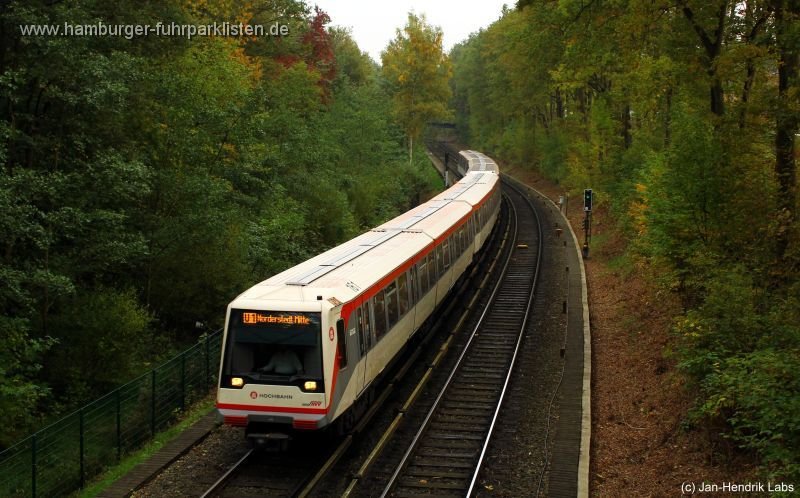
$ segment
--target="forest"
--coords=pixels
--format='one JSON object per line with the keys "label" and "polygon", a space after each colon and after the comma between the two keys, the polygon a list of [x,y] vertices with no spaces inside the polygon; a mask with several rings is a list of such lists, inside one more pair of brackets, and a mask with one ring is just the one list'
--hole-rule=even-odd
{"label": "forest", "polygon": [[[0,414],[0,449],[8,446],[43,424],[127,381],[222,324],[227,303],[251,285],[408,209],[442,185],[420,149],[409,161],[403,129],[393,120],[391,90],[376,63],[360,50],[346,29],[332,28],[328,14],[297,0],[165,0],[157,2],[83,0],[63,2],[33,0],[4,2],[0,6],[0,165],[0,245]],[[22,36],[20,25],[155,25],[159,22],[201,26],[216,22],[285,26],[286,36]]]}
{"label": "forest", "polygon": [[[596,209],[607,215],[627,241],[624,263],[680,303],[668,355],[695,401],[684,427],[714,433],[757,462],[766,478],[800,478],[800,243],[796,143],[800,127],[800,3],[796,0],[613,0],[520,0],[493,23],[442,55],[442,32],[413,14],[384,52],[380,66],[361,51],[348,31],[335,27],[327,14],[300,0],[164,0],[157,2],[82,0],[15,0],[0,2],[0,332],[0,450],[50,420],[128,380],[221,325],[226,304],[245,288],[391,217],[442,186],[418,145],[430,120],[455,120],[461,141],[510,165],[533,167],[574,194],[592,186]],[[285,27],[288,34],[275,36],[30,36],[20,26],[96,25],[101,22],[117,25],[206,25],[214,22]]]}
{"label": "forest", "polygon": [[672,1],[521,0],[498,21],[452,49],[453,104],[460,133],[467,144],[511,164],[533,164],[541,173],[577,194],[585,187],[594,187],[596,205],[610,214],[628,241],[627,264],[679,298],[682,311],[673,323],[674,344],[667,354],[675,360],[696,402],[685,424],[715,433],[758,461],[765,476],[800,478],[800,245],[795,144],[800,122],[800,83],[798,76],[800,45],[800,3],[792,0]]}

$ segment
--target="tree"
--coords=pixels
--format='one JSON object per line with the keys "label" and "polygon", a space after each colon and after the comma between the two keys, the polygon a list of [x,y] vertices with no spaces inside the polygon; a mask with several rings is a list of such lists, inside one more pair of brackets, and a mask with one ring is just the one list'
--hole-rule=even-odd
{"label": "tree", "polygon": [[393,100],[393,113],[407,135],[409,148],[409,161],[413,156],[413,142],[421,136],[427,123],[432,120],[444,118],[449,115],[447,106],[451,93],[448,81],[452,71],[450,62],[442,47],[442,28],[429,25],[424,15],[419,16],[409,12],[407,25],[401,30],[397,30],[396,36],[382,53],[383,74],[389,85]]}

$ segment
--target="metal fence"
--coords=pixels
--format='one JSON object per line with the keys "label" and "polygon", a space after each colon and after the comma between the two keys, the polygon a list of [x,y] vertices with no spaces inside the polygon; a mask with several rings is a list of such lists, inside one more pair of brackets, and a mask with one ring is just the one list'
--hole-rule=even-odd
{"label": "metal fence", "polygon": [[0,454],[0,497],[55,496],[66,495],[84,486],[87,481],[120,461],[125,454],[141,447],[159,432],[175,421],[181,411],[206,395],[216,383],[222,336],[221,331],[217,331],[164,364],[28,437]]}

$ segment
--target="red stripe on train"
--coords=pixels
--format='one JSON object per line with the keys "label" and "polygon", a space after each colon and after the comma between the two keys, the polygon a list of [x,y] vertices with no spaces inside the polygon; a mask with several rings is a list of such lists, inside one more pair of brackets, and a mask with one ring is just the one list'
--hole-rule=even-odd
{"label": "red stripe on train", "polygon": [[314,414],[320,414],[324,415],[328,413],[328,408],[308,408],[286,407],[279,407],[256,405],[217,403],[217,408],[222,409],[254,411],[289,413]]}

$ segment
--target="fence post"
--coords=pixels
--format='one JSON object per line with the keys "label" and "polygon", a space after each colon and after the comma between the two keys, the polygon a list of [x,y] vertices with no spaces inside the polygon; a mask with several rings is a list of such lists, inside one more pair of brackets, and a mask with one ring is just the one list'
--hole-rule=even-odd
{"label": "fence post", "polygon": [[151,433],[154,438],[156,434],[156,371],[155,367],[152,371],[151,380],[152,378],[151,385]]}
{"label": "fence post", "polygon": [[121,437],[121,389],[118,388],[116,391],[116,428],[117,450],[117,462],[119,463],[121,460],[121,448],[122,444]]}
{"label": "fence post", "polygon": [[186,354],[184,353],[180,355],[181,377],[181,402],[180,407],[181,411],[185,411],[186,389],[186,383],[185,360]]}
{"label": "fence post", "polygon": [[32,473],[31,471],[32,481],[31,483],[32,487],[32,497],[36,498],[37,494],[36,486],[37,480],[37,444],[36,446],[37,432],[32,435],[31,447],[32,459]]}
{"label": "fence post", "polygon": [[80,488],[83,488],[85,484],[85,445],[84,438],[85,434],[84,417],[84,410],[82,407],[79,411],[79,424],[80,442],[79,446],[80,450],[80,477],[79,475]]}

